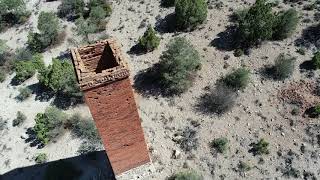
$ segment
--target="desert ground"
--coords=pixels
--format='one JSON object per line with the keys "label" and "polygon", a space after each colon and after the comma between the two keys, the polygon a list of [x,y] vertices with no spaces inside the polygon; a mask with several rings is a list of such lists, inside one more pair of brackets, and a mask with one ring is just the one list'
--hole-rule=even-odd
{"label": "desert ground", "polygon": [[[253,0],[235,0],[219,1],[209,0],[209,6],[207,20],[195,30],[190,32],[158,32],[161,39],[160,46],[153,51],[145,54],[130,54],[130,49],[137,44],[139,38],[145,32],[146,26],[141,24],[149,24],[156,26],[174,12],[174,7],[169,8],[161,7],[159,0],[119,0],[111,2],[113,11],[108,20],[105,32],[108,36],[116,38],[129,62],[133,87],[135,87],[135,80],[140,73],[157,63],[168,42],[175,37],[186,37],[200,54],[202,66],[191,88],[186,92],[178,96],[168,97],[145,94],[135,90],[135,95],[152,163],[140,168],[128,172],[116,178],[122,180],[136,179],[155,180],[166,179],[176,172],[193,170],[202,175],[205,180],[218,179],[294,179],[294,176],[286,176],[287,172],[294,171],[299,173],[298,179],[320,179],[319,120],[305,117],[300,113],[297,117],[291,114],[292,106],[282,101],[279,95],[282,90],[296,83],[303,82],[297,87],[302,88],[308,83],[318,83],[319,78],[318,71],[311,72],[300,70],[300,64],[311,59],[317,48],[313,47],[307,48],[305,55],[298,54],[295,41],[302,36],[303,30],[317,22],[313,19],[314,11],[303,10],[303,5],[293,4],[280,2],[276,9],[288,9],[291,5],[299,11],[300,19],[297,30],[291,37],[281,41],[265,41],[260,46],[250,50],[250,54],[235,58],[233,51],[222,50],[212,45],[212,41],[219,39],[220,33],[225,31],[231,23],[229,17],[235,10],[249,7]],[[17,87],[9,84],[15,75],[13,72],[0,86],[0,117],[8,124],[0,133],[0,174],[5,174],[17,168],[35,165],[33,158],[37,153],[47,153],[49,161],[53,161],[77,156],[77,150],[81,143],[81,139],[73,138],[68,131],[54,142],[40,149],[31,146],[25,142],[26,130],[34,125],[34,119],[37,113],[42,112],[51,104],[53,100],[45,101],[37,100],[35,95],[23,102],[18,101],[13,97],[17,96],[19,87],[29,86],[38,83],[35,76]],[[216,81],[233,69],[242,66],[247,67],[251,73],[250,83],[245,90],[239,91],[235,106],[228,112],[222,115],[207,114],[200,111],[196,108],[200,98],[209,87],[214,88]],[[27,0],[27,8],[33,13],[25,25],[10,28],[0,34],[0,39],[5,40],[7,45],[13,50],[25,46],[29,29],[36,28],[39,11],[56,11],[60,1],[47,2],[40,0]],[[290,78],[283,81],[276,81],[263,77],[260,72],[262,68],[273,63],[276,58],[281,53],[289,54],[297,58],[293,74]],[[79,38],[73,30],[74,23],[66,20],[60,19],[66,34],[65,40],[60,44],[47,50],[43,54],[46,66],[51,63],[51,59],[65,53],[72,47],[80,45]],[[269,154],[256,156],[249,152],[250,144],[256,142],[262,138],[269,142]],[[209,145],[210,141],[220,137],[228,138],[229,146],[225,154],[214,153]],[[195,147],[190,151],[183,151],[176,139],[186,138],[180,134],[187,128],[194,130],[195,134],[187,138]],[[84,116],[91,117],[90,112],[84,103],[65,110],[69,115],[77,111]],[[28,117],[22,127],[12,127],[12,121],[16,115],[17,111],[21,111]],[[239,162],[245,162],[251,167],[249,171],[243,172],[238,169]],[[221,8],[214,7],[217,2],[222,2]],[[313,101],[317,101],[316,97],[312,97]],[[302,21],[308,18],[312,21]]]}

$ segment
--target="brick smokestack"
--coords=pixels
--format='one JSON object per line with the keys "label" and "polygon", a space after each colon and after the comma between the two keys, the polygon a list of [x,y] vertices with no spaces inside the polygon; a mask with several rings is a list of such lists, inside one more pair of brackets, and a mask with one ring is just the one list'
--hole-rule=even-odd
{"label": "brick smokestack", "polygon": [[88,46],[71,49],[74,65],[80,88],[84,93],[86,103],[88,105],[102,140],[112,167],[115,174],[119,174],[126,171],[146,163],[150,161],[139,116],[136,105],[132,88],[129,77],[129,70],[121,51],[114,39],[108,39]]}

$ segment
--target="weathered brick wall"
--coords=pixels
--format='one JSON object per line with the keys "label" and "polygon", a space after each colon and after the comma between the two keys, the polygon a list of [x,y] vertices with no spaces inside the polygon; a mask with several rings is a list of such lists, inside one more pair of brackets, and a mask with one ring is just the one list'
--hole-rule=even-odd
{"label": "weathered brick wall", "polygon": [[129,78],[118,81],[88,90],[84,92],[86,101],[88,105],[102,139],[115,174],[118,174],[146,163],[150,161],[139,116],[133,94],[132,87]]}

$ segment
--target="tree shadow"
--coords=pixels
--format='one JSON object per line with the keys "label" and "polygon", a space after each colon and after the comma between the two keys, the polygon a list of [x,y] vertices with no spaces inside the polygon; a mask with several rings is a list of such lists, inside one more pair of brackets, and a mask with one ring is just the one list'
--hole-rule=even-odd
{"label": "tree shadow", "polygon": [[61,93],[56,93],[40,84],[41,83],[38,83],[28,86],[29,89],[31,89],[32,93],[33,94],[37,95],[35,99],[40,101],[43,102],[47,102],[54,98],[53,102],[52,100],[52,105],[56,106],[57,108],[64,109],[68,109],[68,108],[76,106],[76,105],[84,103],[84,101],[83,94],[80,92],[73,95],[68,95]]}
{"label": "tree shadow", "polygon": [[319,28],[320,30],[320,24],[316,25],[314,25],[306,28],[306,29],[303,30],[302,35],[301,37],[296,40],[295,41],[295,45],[298,46],[303,46],[309,48],[311,48],[313,46],[320,48],[320,33]]}
{"label": "tree shadow", "polygon": [[30,145],[30,147],[38,147],[36,148],[40,149],[44,147],[44,144],[40,141],[37,139],[35,131],[31,128],[28,128],[26,132],[26,134],[29,136],[27,137],[29,138],[25,139],[25,143],[29,143]]}
{"label": "tree shadow", "polygon": [[309,71],[316,70],[316,68],[311,60],[307,61],[305,61],[299,65],[300,70],[304,70]]}
{"label": "tree shadow", "polygon": [[267,65],[263,67],[259,70],[259,71],[262,77],[266,79],[269,79],[276,80],[274,73],[275,75],[275,69],[274,65]]}
{"label": "tree shadow", "polygon": [[55,95],[55,93],[43,86],[39,83],[34,84],[30,85],[27,87],[33,92],[31,93],[36,95],[36,100],[38,100],[42,102],[46,102],[52,99]]}
{"label": "tree shadow", "polygon": [[134,87],[136,91],[144,96],[148,97],[149,96],[157,96],[161,95],[165,96],[167,94],[162,86],[160,82],[159,73],[159,64],[155,64],[154,66],[147,69],[146,70],[142,70],[135,75],[134,80]]}
{"label": "tree shadow", "polygon": [[57,59],[62,60],[66,60],[66,59],[70,60],[71,63],[71,54],[69,50],[65,51],[63,51],[58,54],[60,55],[56,57]]}
{"label": "tree shadow", "polygon": [[219,33],[215,39],[211,41],[210,45],[217,48],[219,50],[228,51],[232,51],[236,49],[236,47],[237,47],[235,42],[236,38],[236,33],[237,31],[236,26],[228,26],[226,30],[222,32]]}
{"label": "tree shadow", "polygon": [[82,95],[76,95],[74,96],[70,95],[58,94],[54,99],[52,103],[52,105],[56,106],[58,108],[66,110],[67,109],[71,107],[73,107],[79,104],[83,104],[85,102],[82,93],[80,94]]}
{"label": "tree shadow", "polygon": [[78,156],[60,160],[56,161],[48,162],[43,164],[39,164],[31,166],[18,168],[10,171],[0,176],[0,180],[41,180],[48,179],[49,175],[51,180],[87,180],[91,179],[100,180],[115,180],[115,176],[108,158],[105,151],[96,151],[88,154]]}
{"label": "tree shadow", "polygon": [[158,20],[157,21],[155,25],[155,30],[161,34],[170,33],[176,32],[176,20],[175,13],[172,13],[168,15],[163,18],[162,18]]}
{"label": "tree shadow", "polygon": [[304,116],[311,118],[318,118],[319,116],[319,115],[316,111],[316,107],[313,107],[306,109],[304,113]]}
{"label": "tree shadow", "polygon": [[131,55],[139,55],[137,56],[145,54],[147,51],[138,44],[137,44],[133,46],[132,46],[128,52],[127,53]]}

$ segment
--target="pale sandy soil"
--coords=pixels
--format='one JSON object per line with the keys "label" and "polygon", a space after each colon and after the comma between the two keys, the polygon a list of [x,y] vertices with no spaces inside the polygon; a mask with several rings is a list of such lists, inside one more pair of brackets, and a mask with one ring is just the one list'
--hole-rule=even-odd
{"label": "pale sandy soil", "polygon": [[[219,10],[214,8],[209,10],[208,20],[200,29],[186,33],[167,33],[161,34],[161,42],[159,48],[147,54],[139,55],[131,55],[127,53],[137,42],[138,38],[143,35],[145,28],[138,28],[144,18],[148,23],[155,25],[158,14],[162,18],[173,12],[174,8],[161,8],[158,0],[140,1],[132,1],[120,0],[113,2],[113,13],[106,28],[106,33],[115,38],[121,43],[123,52],[129,60],[132,80],[139,71],[152,67],[158,61],[161,54],[165,49],[165,45],[175,36],[182,36],[191,41],[202,57],[202,68],[199,72],[194,84],[188,91],[180,96],[171,98],[157,97],[145,97],[140,94],[136,93],[141,118],[152,161],[152,165],[126,173],[118,178],[122,180],[141,179],[149,180],[153,179],[158,180],[164,179],[174,173],[182,170],[193,169],[202,174],[205,180],[216,179],[259,179],[285,179],[280,169],[284,167],[286,154],[290,149],[295,153],[291,166],[301,171],[305,170],[314,173],[316,177],[320,177],[319,160],[319,151],[318,147],[308,142],[309,137],[305,134],[305,130],[310,121],[317,123],[319,122],[298,116],[284,115],[283,110],[287,105],[280,104],[277,95],[278,91],[289,83],[303,79],[307,79],[305,74],[300,73],[299,66],[302,62],[311,59],[313,51],[308,50],[304,56],[297,53],[294,44],[295,39],[299,38],[302,31],[308,24],[300,22],[296,33],[290,38],[280,42],[267,42],[251,52],[250,56],[235,57],[232,51],[222,51],[210,46],[211,41],[230,24],[228,16],[232,14],[231,9],[240,9],[248,6],[247,2],[251,3],[254,1],[223,1],[224,7]],[[13,149],[0,153],[0,174],[15,168],[30,165],[35,162],[27,160],[34,154],[40,152],[46,152],[51,160],[74,156],[80,141],[72,138],[67,134],[60,138],[56,143],[39,150],[30,147],[19,137],[25,133],[24,127],[31,127],[34,123],[33,118],[38,112],[42,112],[51,103],[35,101],[33,97],[22,103],[17,102],[12,98],[18,93],[17,88],[9,85],[9,79],[0,85],[0,115],[8,120],[9,129],[6,135],[0,140],[0,144],[5,145]],[[232,110],[223,116],[207,115],[195,109],[200,96],[206,92],[204,88],[208,86],[213,86],[217,79],[242,65],[251,70],[251,82],[246,90],[240,93],[236,105]],[[259,72],[265,65],[273,64],[274,60],[280,53],[289,53],[297,58],[294,74],[291,78],[283,82],[279,82],[263,78]],[[196,130],[199,143],[198,148],[188,153],[183,152],[173,140],[178,129],[183,129],[188,126]],[[26,30],[17,30],[13,28],[0,35],[1,39],[8,40],[8,45],[12,48],[22,47],[26,41]],[[270,144],[270,154],[261,156],[265,163],[259,163],[260,156],[254,156],[248,152],[251,143],[256,142],[261,138],[266,139]],[[208,144],[211,140],[220,137],[228,137],[230,147],[226,154],[213,155],[210,151]],[[23,128],[14,128],[10,127],[12,120],[19,109],[29,117]],[[49,64],[51,59],[69,48],[69,44],[66,41],[59,46],[44,53],[46,63]],[[246,162],[253,168],[244,174],[235,171],[240,160]],[[50,10],[57,8],[57,2],[46,3],[40,2],[39,10]],[[68,22],[63,22],[67,28],[67,37],[72,38],[75,34],[71,29],[72,24]],[[25,29],[35,26],[36,19],[33,14],[26,26],[18,28]],[[174,150],[180,151],[181,157],[175,159],[171,157]],[[200,126],[194,127],[190,124],[191,120],[199,121]],[[81,106],[70,111],[80,111],[84,108],[89,116],[89,112],[85,107]],[[8,159],[12,160],[10,166],[6,167],[2,164]],[[300,149],[303,143],[307,150],[303,153]],[[34,78],[25,84],[37,83]],[[226,69],[222,68],[225,63],[231,65]],[[312,12],[302,11],[311,17]],[[311,80],[318,78],[318,71]],[[227,61],[223,58],[227,55],[231,56]],[[260,102],[262,106],[257,105],[256,101]],[[282,2],[281,7],[287,8]],[[283,155],[279,156],[280,151]]]}

